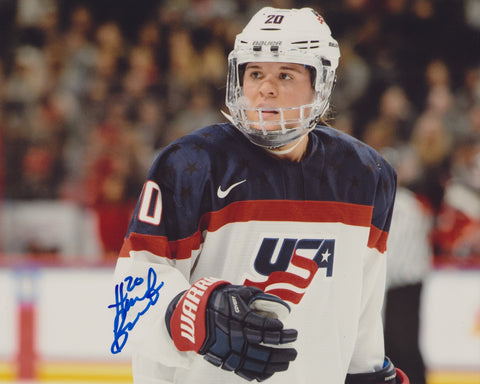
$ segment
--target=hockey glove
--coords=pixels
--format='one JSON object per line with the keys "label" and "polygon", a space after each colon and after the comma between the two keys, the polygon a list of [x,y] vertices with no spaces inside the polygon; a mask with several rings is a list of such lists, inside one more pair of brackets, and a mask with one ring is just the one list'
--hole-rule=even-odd
{"label": "hockey glove", "polygon": [[205,278],[197,281],[190,288],[173,299],[166,312],[166,324],[175,346],[181,351],[194,351],[204,356],[207,361],[227,371],[233,371],[244,379],[262,381],[270,377],[276,372],[287,370],[290,362],[296,358],[297,353],[294,348],[277,348],[272,346],[296,341],[297,331],[293,329],[283,329],[283,323],[275,316],[280,312],[289,312],[289,306],[276,296],[266,294],[258,288],[239,285],[231,285],[227,281]]}
{"label": "hockey glove", "polygon": [[383,369],[379,371],[370,373],[351,374],[347,374],[345,384],[410,384],[409,380],[405,373],[399,369],[394,367],[394,366],[390,359],[386,356]]}

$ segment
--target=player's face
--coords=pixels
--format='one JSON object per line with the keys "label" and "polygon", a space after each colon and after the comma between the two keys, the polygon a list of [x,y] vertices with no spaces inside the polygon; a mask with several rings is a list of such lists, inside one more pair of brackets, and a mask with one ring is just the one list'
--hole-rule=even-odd
{"label": "player's face", "polygon": [[[247,63],[243,80],[243,90],[244,94],[249,100],[249,109],[258,108],[262,109],[261,116],[265,122],[280,120],[280,112],[272,109],[281,108],[285,108],[298,107],[312,102],[314,97],[314,91],[311,85],[310,73],[304,65],[291,63],[259,62]],[[284,120],[297,119],[300,117],[300,109],[284,110]],[[247,110],[247,118],[251,121],[260,121],[260,117],[258,111]],[[281,128],[280,124],[276,125],[266,125],[266,130],[277,130]],[[311,111],[307,109],[303,112],[308,115]],[[258,125],[251,128],[261,129]],[[287,128],[294,128],[295,126],[289,127],[287,124]]]}

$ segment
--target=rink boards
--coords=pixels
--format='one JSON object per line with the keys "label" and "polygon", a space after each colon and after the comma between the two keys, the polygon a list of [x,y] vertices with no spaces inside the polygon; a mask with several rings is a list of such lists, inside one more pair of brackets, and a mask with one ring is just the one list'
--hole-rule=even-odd
{"label": "rink boards", "polygon": [[[114,302],[114,288],[112,284],[113,265],[65,265],[30,263],[2,263],[0,267],[0,290],[3,294],[0,304],[0,382],[13,382],[19,380],[77,382],[131,382],[128,343],[120,354],[114,355],[109,351],[114,338],[113,328],[114,310],[106,308]],[[429,374],[429,384],[480,384],[480,270],[441,269],[432,272],[425,284],[421,321],[421,346]]]}

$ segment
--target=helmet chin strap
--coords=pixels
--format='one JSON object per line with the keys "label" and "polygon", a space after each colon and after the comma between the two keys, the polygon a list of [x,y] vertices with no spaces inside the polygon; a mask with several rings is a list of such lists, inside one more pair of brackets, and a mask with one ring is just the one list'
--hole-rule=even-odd
{"label": "helmet chin strap", "polygon": [[220,111],[227,120],[234,125],[236,125],[236,124],[233,118],[230,114],[228,114],[222,110],[220,110]]}

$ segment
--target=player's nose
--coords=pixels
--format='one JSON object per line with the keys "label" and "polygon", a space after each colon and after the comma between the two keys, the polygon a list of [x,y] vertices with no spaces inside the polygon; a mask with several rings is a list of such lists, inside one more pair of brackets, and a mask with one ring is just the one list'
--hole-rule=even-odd
{"label": "player's nose", "polygon": [[261,83],[259,88],[259,92],[262,97],[273,97],[277,96],[278,92],[278,88],[272,76],[267,76]]}

